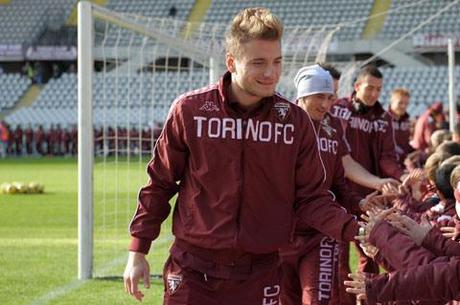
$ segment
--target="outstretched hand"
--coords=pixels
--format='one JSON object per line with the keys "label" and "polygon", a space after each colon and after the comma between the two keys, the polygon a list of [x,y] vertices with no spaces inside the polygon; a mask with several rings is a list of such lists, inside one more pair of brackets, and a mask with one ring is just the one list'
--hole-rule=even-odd
{"label": "outstretched hand", "polygon": [[366,278],[364,273],[360,272],[359,272],[355,274],[348,274],[348,276],[353,280],[349,281],[344,281],[344,285],[349,286],[346,288],[346,292],[350,293],[355,294],[358,300],[366,300],[367,298],[365,286],[365,282]]}
{"label": "outstretched hand", "polygon": [[380,209],[384,209],[388,207],[388,206],[392,206],[392,201],[398,197],[400,195],[394,194],[390,194],[388,193],[379,195],[377,191],[374,192],[369,194],[364,198],[362,202],[363,202],[360,206],[362,211],[365,212],[371,210]]}
{"label": "outstretched hand", "polygon": [[382,209],[374,207],[365,212],[367,213],[360,216],[364,221],[359,222],[361,227],[359,233],[359,235],[354,238],[360,241],[359,242],[365,246],[369,241],[369,236],[373,229],[375,225],[386,218],[391,214],[395,212],[396,208]]}
{"label": "outstretched hand", "polygon": [[455,240],[455,238],[458,234],[457,229],[455,227],[451,227],[445,226],[447,227],[441,227],[440,229],[444,237],[449,238]]}
{"label": "outstretched hand", "polygon": [[378,183],[375,188],[376,190],[381,191],[382,191],[382,187],[385,185],[394,185],[392,186],[397,187],[401,184],[398,180],[391,178],[380,178]]}
{"label": "outstretched hand", "polygon": [[402,181],[402,185],[408,187],[415,183],[417,183],[426,178],[423,170],[419,168],[416,169],[412,170]]}
{"label": "outstretched hand", "polygon": [[360,216],[367,222],[366,229],[366,233],[369,234],[377,223],[385,219],[396,211],[396,208],[392,207],[393,208],[385,209],[373,208],[365,212],[367,213]]}
{"label": "outstretched hand", "polygon": [[432,228],[430,223],[426,217],[422,217],[422,220],[420,224],[416,222],[416,221],[405,215],[393,214],[388,217],[390,224],[396,228],[403,233],[411,237],[416,244],[420,246],[422,243],[425,237]]}
{"label": "outstretched hand", "polygon": [[359,243],[360,248],[363,250],[364,254],[370,258],[374,259],[378,252],[378,248],[374,246],[367,242],[363,242],[365,243]]}
{"label": "outstretched hand", "polygon": [[383,184],[380,190],[383,195],[393,196],[397,197],[401,195],[401,190],[400,186],[402,185],[396,185],[389,183]]}

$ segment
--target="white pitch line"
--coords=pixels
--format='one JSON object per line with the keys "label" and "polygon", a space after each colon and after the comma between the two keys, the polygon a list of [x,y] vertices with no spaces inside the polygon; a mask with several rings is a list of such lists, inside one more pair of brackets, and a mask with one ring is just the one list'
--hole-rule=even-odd
{"label": "white pitch line", "polygon": [[61,296],[65,295],[71,291],[75,290],[84,285],[87,281],[83,281],[76,280],[72,281],[66,285],[59,287],[58,287],[51,291],[39,297],[27,305],[42,305],[46,304],[55,299]]}
{"label": "white pitch line", "polygon": [[[69,293],[74,290],[79,288],[88,282],[88,280],[74,280],[63,286],[58,287],[46,293],[32,301],[27,305],[45,305],[59,297],[63,296]],[[126,261],[126,255],[122,255],[124,256],[119,257],[104,265],[101,269],[101,273],[110,269]],[[167,236],[154,242],[153,245],[160,245],[171,241],[173,236]]]}

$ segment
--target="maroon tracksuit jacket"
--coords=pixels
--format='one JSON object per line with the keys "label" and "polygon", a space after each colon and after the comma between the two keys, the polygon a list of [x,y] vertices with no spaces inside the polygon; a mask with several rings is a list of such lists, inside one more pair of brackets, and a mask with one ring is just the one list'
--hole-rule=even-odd
{"label": "maroon tracksuit jacket", "polygon": [[[391,121],[391,117],[382,107],[378,102],[366,112],[362,113],[354,110],[351,100],[356,98],[353,95],[349,98],[340,99],[332,106],[331,113],[332,115],[341,119],[344,125],[347,142],[350,146],[351,157],[359,163],[371,173],[381,177],[392,177],[398,180],[402,174],[402,170],[399,165],[395,150],[395,140]],[[350,181],[351,187],[363,197],[373,191]]]}
{"label": "maroon tracksuit jacket", "polygon": [[[294,214],[308,222],[313,227],[337,239],[350,239],[356,234],[358,226],[352,216],[344,213],[342,209],[330,200],[326,191],[322,186],[324,175],[311,120],[303,110],[277,95],[263,99],[257,108],[249,112],[241,111],[236,101],[229,99],[230,73],[226,73],[219,83],[182,95],[174,102],[154,151],[154,156],[148,165],[149,183],[140,190],[137,209],[130,226],[132,238],[130,250],[147,253],[151,243],[158,236],[161,224],[167,217],[170,211],[169,200],[178,192],[176,204],[173,215],[173,233],[178,240],[195,248],[225,252],[227,256],[245,253],[259,254],[276,253],[280,247],[288,243],[294,224]],[[205,271],[212,275],[215,269],[209,267]],[[192,268],[207,268],[194,265],[194,259],[190,263]],[[198,250],[194,253],[206,253]]]}
{"label": "maroon tracksuit jacket", "polygon": [[[318,141],[318,147],[320,151],[320,155],[325,171],[326,175],[323,187],[329,190],[334,199],[347,209],[351,213],[360,215],[361,211],[358,204],[362,197],[355,192],[350,190],[348,185],[345,180],[345,174],[341,158],[349,153],[341,121],[327,113],[321,122],[314,122],[317,133]],[[311,233],[311,226],[300,218],[295,230],[298,234],[303,235],[307,232]]]}
{"label": "maroon tracksuit jacket", "polygon": [[[395,143],[391,117],[382,107],[378,102],[373,106],[364,111],[359,110],[354,107],[358,103],[354,92],[350,97],[337,100],[335,105],[332,106],[331,113],[334,116],[340,118],[345,130],[345,135],[352,157],[371,173],[380,177],[390,177],[399,179],[402,174],[402,170],[398,162],[395,147]],[[362,253],[361,249],[357,248],[360,255],[359,262],[359,270],[374,273],[378,273],[378,266],[374,263]],[[355,191],[363,197],[372,192],[373,190],[349,181],[351,189]]]}
{"label": "maroon tracksuit jacket", "polygon": [[406,157],[409,153],[413,151],[413,147],[409,144],[410,140],[410,116],[406,113],[398,119],[396,116],[389,107],[388,112],[392,118],[392,125],[394,133],[395,140],[396,146],[396,153],[401,167],[404,168],[404,161]]}
{"label": "maroon tracksuit jacket", "polygon": [[[282,262],[283,276],[281,295],[281,301],[282,305],[299,304],[332,304],[339,301],[338,291],[339,281],[337,269],[339,245],[332,239],[312,228],[307,221],[299,219],[296,228],[296,235],[293,243],[279,251],[283,258]],[[343,204],[348,209],[355,213],[359,210],[359,201],[363,198],[348,189],[344,177],[344,171],[341,158],[349,152],[344,142],[344,136],[342,126],[339,119],[326,114],[323,120],[314,122],[318,140],[318,146],[325,169],[326,177],[323,186],[330,191],[333,198],[337,198],[339,203]]]}
{"label": "maroon tracksuit jacket", "polygon": [[[421,300],[434,304],[437,302],[444,303],[450,300],[460,300],[460,243],[443,237],[441,233],[438,229],[434,228],[427,235],[422,244],[423,248],[419,249],[418,255],[414,255],[409,259],[403,260],[408,263],[404,269],[388,274],[383,274],[366,280],[366,291],[368,304],[372,305],[377,303],[394,301],[399,300],[403,301],[408,300]],[[382,236],[382,227],[385,231],[385,224],[378,224],[371,233],[371,236]],[[400,252],[404,252],[408,248],[401,249],[400,244],[394,245],[393,246],[399,247],[401,251],[392,251],[386,254],[391,255],[391,253]],[[379,243],[385,243],[381,239]],[[387,242],[396,242],[388,240]],[[373,242],[377,242],[374,238]]]}

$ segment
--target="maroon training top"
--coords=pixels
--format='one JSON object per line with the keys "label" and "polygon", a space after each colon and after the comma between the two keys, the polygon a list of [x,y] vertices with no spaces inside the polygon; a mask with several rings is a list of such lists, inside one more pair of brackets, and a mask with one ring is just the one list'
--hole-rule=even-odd
{"label": "maroon training top", "polygon": [[398,119],[395,114],[391,110],[389,107],[388,112],[392,118],[392,125],[394,132],[395,139],[396,145],[396,151],[400,165],[404,169],[404,161],[408,154],[414,150],[410,144],[410,116],[406,113]]}
{"label": "maroon training top", "polygon": [[[332,106],[331,113],[332,115],[341,119],[344,126],[346,139],[353,158],[371,173],[380,177],[391,177],[397,179],[402,175],[402,171],[397,160],[395,149],[395,142],[393,130],[391,122],[391,117],[382,107],[379,102],[365,112],[356,111],[352,104],[352,100],[356,97],[352,97],[340,99]],[[372,192],[373,190],[354,183],[350,181],[351,187],[363,197]]]}
{"label": "maroon training top", "polygon": [[[345,180],[344,174],[344,170],[342,162],[342,157],[349,153],[344,136],[342,125],[340,119],[333,117],[328,113],[321,121],[314,121],[316,131],[318,140],[318,147],[320,151],[321,160],[325,168],[326,177],[323,185],[337,202],[346,208],[348,212],[357,215],[361,213],[359,206],[359,201],[363,198],[355,192],[351,191]],[[296,226],[296,233],[302,235],[311,234],[311,227],[304,221],[300,219]]]}
{"label": "maroon training top", "polygon": [[249,112],[242,111],[236,102],[229,99],[229,90],[231,75],[227,72],[219,83],[179,96],[174,103],[156,145],[153,158],[148,165],[149,183],[140,190],[137,209],[130,226],[132,238],[130,250],[147,253],[151,243],[158,236],[161,224],[167,217],[170,211],[169,200],[178,192],[173,218],[173,233],[176,237],[192,245],[209,249],[236,249],[255,254],[275,252],[289,241],[293,228],[293,215],[307,220],[311,226],[339,240],[350,239],[357,233],[358,225],[351,215],[344,213],[341,207],[331,201],[327,192],[322,186],[324,179],[324,170],[320,160],[312,121],[304,111],[277,94],[263,99],[257,108]]}

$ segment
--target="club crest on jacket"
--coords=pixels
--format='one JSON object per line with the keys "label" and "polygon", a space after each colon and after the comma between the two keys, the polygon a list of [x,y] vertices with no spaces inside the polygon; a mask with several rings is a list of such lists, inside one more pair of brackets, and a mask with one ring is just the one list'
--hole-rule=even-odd
{"label": "club crest on jacket", "polygon": [[275,110],[280,121],[284,121],[287,117],[289,113],[290,109],[290,105],[288,103],[278,102],[274,105]]}
{"label": "club crest on jacket", "polygon": [[321,122],[321,126],[324,131],[329,135],[327,136],[332,136],[332,134],[336,132],[336,128],[335,130],[331,125],[330,127],[330,117],[326,116]]}
{"label": "club crest on jacket", "polygon": [[183,279],[182,275],[170,274],[168,274],[167,277],[167,284],[170,294],[174,294],[177,291],[181,284]]}
{"label": "club crest on jacket", "polygon": [[203,111],[209,112],[216,111],[216,112],[220,111],[219,107],[212,101],[205,101],[204,103],[199,109]]}

